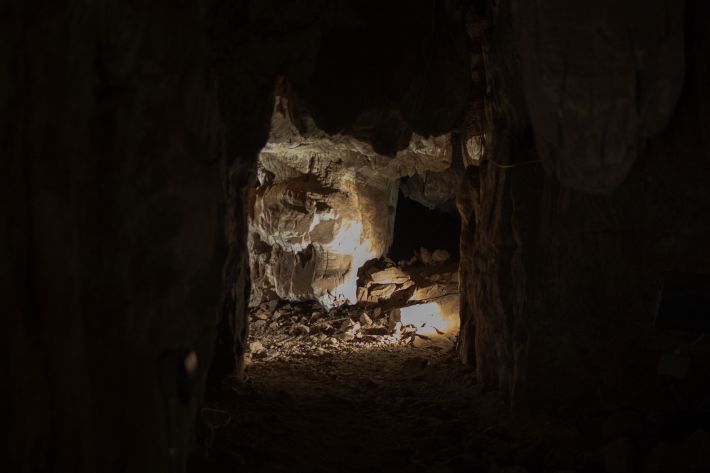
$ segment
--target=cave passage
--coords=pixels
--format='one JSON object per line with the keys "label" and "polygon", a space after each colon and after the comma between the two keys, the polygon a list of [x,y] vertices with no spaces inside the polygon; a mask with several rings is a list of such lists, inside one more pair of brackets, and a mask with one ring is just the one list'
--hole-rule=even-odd
{"label": "cave passage", "polygon": [[0,421],[0,473],[265,473],[288,472],[561,473],[710,473],[710,150],[710,2],[706,0],[333,0],[55,1],[10,0],[0,15],[0,151],[3,184],[0,188]]}
{"label": "cave passage", "polygon": [[449,255],[452,261],[458,261],[459,253],[460,218],[456,209],[453,197],[440,207],[432,209],[406,196],[400,190],[397,202],[392,245],[389,251],[388,255],[393,261],[408,260],[422,248],[432,251],[439,249],[446,251]]}
{"label": "cave passage", "polygon": [[[416,197],[427,205],[406,196],[400,186],[400,177],[388,168],[393,160],[425,166],[408,185],[409,192],[426,176],[439,183],[463,171],[450,169],[448,138],[431,143],[424,156],[397,156],[394,160],[380,155],[340,154],[327,138],[318,138],[318,154],[311,153],[301,131],[291,129],[286,97],[279,96],[273,115],[271,138],[259,156],[258,181],[250,193],[249,232],[251,291],[244,377],[212,397],[203,411],[205,424],[217,432],[210,447],[212,463],[220,461],[252,471],[410,471],[437,466],[473,465],[482,460],[465,457],[466,445],[481,434],[476,422],[464,422],[456,412],[474,396],[473,371],[461,364],[454,352],[459,326],[458,244],[460,225],[451,186],[433,193],[422,184]],[[279,144],[279,130],[290,134],[285,147]],[[363,146],[346,137],[353,150]],[[214,459],[215,452],[223,452],[224,460]],[[481,411],[467,414],[485,417]]]}

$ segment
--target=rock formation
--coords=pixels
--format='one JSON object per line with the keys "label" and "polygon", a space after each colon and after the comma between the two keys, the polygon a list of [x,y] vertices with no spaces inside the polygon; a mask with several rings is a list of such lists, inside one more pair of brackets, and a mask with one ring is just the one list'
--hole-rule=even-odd
{"label": "rock formation", "polygon": [[[385,255],[391,243],[400,177],[404,176],[439,175],[453,176],[456,171],[450,171],[452,153],[450,135],[426,139],[413,133],[407,146],[392,157],[384,156],[374,151],[371,145],[347,135],[328,135],[317,127],[308,115],[299,111],[285,94],[277,95],[268,144],[260,152],[258,168],[258,187],[254,190],[252,211],[249,220],[249,249],[252,280],[251,304],[255,305],[271,297],[294,301],[317,300],[326,308],[357,301],[356,284],[358,270],[365,262]],[[455,187],[448,187],[449,199]]]}

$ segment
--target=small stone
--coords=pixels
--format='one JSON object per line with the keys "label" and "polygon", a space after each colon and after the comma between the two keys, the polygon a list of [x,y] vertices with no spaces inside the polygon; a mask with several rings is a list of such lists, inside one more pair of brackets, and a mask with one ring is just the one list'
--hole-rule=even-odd
{"label": "small stone", "polygon": [[422,336],[417,334],[415,334],[412,340],[412,345],[416,348],[423,348],[431,346],[431,340],[427,337]]}
{"label": "small stone", "polygon": [[267,320],[269,317],[269,313],[265,312],[266,311],[258,310],[254,315],[255,318],[259,320]]}
{"label": "small stone", "polygon": [[379,327],[373,327],[367,328],[364,330],[367,335],[377,335],[382,336],[386,335],[390,332],[389,331],[386,327],[381,326]]}
{"label": "small stone", "polygon": [[447,287],[442,284],[436,283],[428,286],[417,287],[412,294],[409,299],[409,301],[423,301],[438,298],[443,296],[447,294]]}
{"label": "small stone", "polygon": [[404,290],[409,288],[415,285],[414,281],[413,281],[410,279],[404,283],[400,284],[397,285],[397,290]]}
{"label": "small stone", "polygon": [[265,327],[266,327],[267,323],[265,320],[257,320],[251,324],[251,327],[254,329],[261,329]]}
{"label": "small stone", "polygon": [[270,300],[272,301],[265,302],[260,305],[260,308],[264,311],[271,314],[274,313],[275,310],[278,304],[278,300]]}
{"label": "small stone", "polygon": [[377,307],[373,309],[372,313],[372,317],[375,319],[379,318],[382,314],[382,309],[379,307]]}
{"label": "small stone", "polygon": [[368,291],[366,288],[362,287],[357,287],[356,293],[358,302],[366,302],[368,299]]}
{"label": "small stone", "polygon": [[368,300],[372,302],[377,302],[381,300],[388,299],[392,296],[397,289],[397,284],[381,284],[383,285],[375,284],[369,292]]}
{"label": "small stone", "polygon": [[352,320],[348,318],[343,321],[340,326],[339,329],[340,332],[344,332],[352,328],[354,324]]}
{"label": "small stone", "polygon": [[368,313],[363,312],[360,316],[359,320],[361,325],[367,327],[371,326],[373,322],[371,318],[366,314]]}
{"label": "small stone", "polygon": [[440,249],[437,249],[432,253],[431,258],[433,262],[433,263],[440,264],[445,262],[449,260],[450,259],[450,255],[448,251]]}
{"label": "small stone", "polygon": [[419,258],[423,264],[428,265],[432,264],[432,256],[429,250],[425,248],[421,247],[419,251]]}
{"label": "small stone", "polygon": [[348,341],[352,340],[355,338],[355,334],[351,331],[345,331],[347,332],[340,333],[338,336],[341,340]]}
{"label": "small stone", "polygon": [[385,318],[380,318],[373,321],[373,327],[387,327],[388,323],[387,319]]}
{"label": "small stone", "polygon": [[407,274],[397,267],[393,266],[386,269],[372,273],[370,276],[373,282],[377,284],[401,284],[409,280],[410,278]]}
{"label": "small stone", "polygon": [[290,329],[289,333],[292,335],[300,336],[309,334],[310,333],[310,329],[306,325],[300,324],[296,324]]}

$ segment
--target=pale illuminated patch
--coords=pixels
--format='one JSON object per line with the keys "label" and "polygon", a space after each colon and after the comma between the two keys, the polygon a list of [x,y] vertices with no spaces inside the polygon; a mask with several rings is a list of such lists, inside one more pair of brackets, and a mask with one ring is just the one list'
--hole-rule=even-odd
{"label": "pale illuminated patch", "polygon": [[449,328],[449,322],[445,319],[440,306],[437,302],[430,302],[428,303],[420,304],[404,307],[400,309],[401,315],[401,323],[404,325],[412,325],[416,327],[418,333],[424,335],[432,335],[441,332],[446,332]]}
{"label": "pale illuminated patch", "polygon": [[366,240],[364,237],[362,222],[350,220],[343,220],[337,229],[333,239],[329,246],[329,251],[336,253],[350,255],[352,256],[351,270],[346,273],[343,277],[343,281],[336,287],[330,290],[332,294],[341,294],[349,303],[353,304],[357,302],[357,270],[369,260],[377,256],[373,250],[371,242]]}

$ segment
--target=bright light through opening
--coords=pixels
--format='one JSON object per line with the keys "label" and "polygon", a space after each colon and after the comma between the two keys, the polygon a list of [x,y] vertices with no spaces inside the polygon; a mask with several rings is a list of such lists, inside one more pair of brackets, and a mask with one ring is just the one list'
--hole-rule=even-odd
{"label": "bright light through opening", "polygon": [[424,335],[432,335],[442,332],[446,332],[449,328],[449,323],[445,318],[438,303],[434,302],[427,303],[409,306],[401,308],[401,323],[404,325],[414,325],[417,329],[417,333]]}

